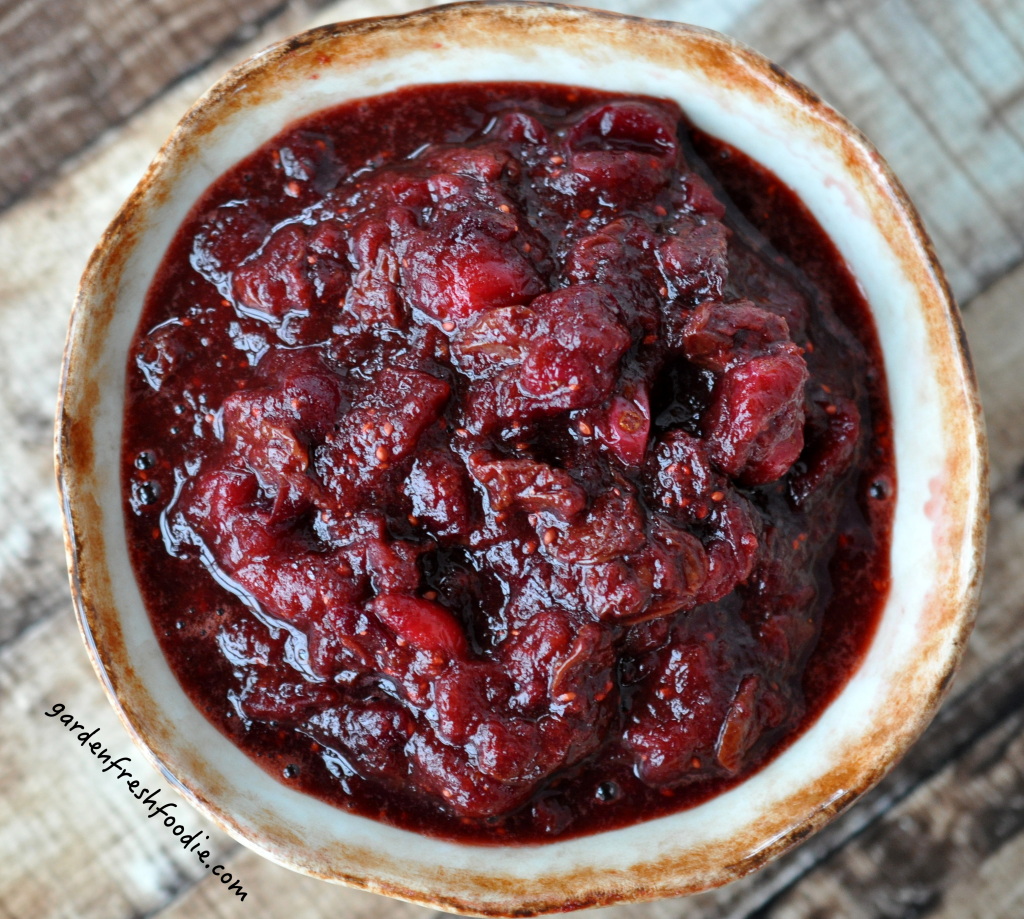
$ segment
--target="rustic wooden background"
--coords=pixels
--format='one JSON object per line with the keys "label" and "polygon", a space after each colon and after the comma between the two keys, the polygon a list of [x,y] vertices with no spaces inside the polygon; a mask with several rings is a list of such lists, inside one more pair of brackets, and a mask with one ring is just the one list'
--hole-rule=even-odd
{"label": "rustic wooden background", "polygon": [[[314,23],[410,10],[419,0],[344,0],[335,4],[239,0],[0,0],[0,919],[368,917],[426,919],[429,911],[300,877],[256,857],[190,812],[181,820],[211,835],[219,859],[248,892],[242,902],[175,844],[172,836],[45,712],[57,701],[172,798],[170,784],[147,768],[118,724],[90,668],[71,613],[51,460],[51,427],[64,334],[75,285],[95,240],[186,106],[226,67],[264,44]],[[939,717],[904,762],[875,790],[810,842],[748,879],[697,898],[599,911],[606,919],[759,919],[1024,917],[1024,628],[1024,423],[1024,1],[1015,0],[617,0],[606,6],[631,13],[693,22],[730,32],[763,51],[839,107],[876,142],[918,202],[961,303],[983,393],[991,439],[993,503],[988,564],[981,612],[959,678]]]}

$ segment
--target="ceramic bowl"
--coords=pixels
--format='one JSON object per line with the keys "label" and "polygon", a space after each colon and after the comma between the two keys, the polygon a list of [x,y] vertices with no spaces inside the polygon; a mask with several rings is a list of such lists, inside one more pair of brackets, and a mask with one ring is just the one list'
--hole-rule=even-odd
{"label": "ceramic bowl", "polygon": [[[501,3],[459,5],[320,28],[274,46],[233,69],[188,112],[99,243],[82,280],[67,343],[57,435],[57,454],[72,588],[84,639],[112,703],[137,743],[190,801],[243,843],[284,866],[311,875],[447,909],[485,915],[521,915],[686,894],[723,884],[755,869],[830,821],[893,766],[930,720],[957,667],[976,609],[987,500],[983,430],[977,394],[957,312],[918,217],[898,183],[871,145],[842,117],[764,58],[726,37],[691,27],[546,4]],[[750,154],[793,187],[831,236],[865,292],[880,334],[894,420],[898,491],[892,542],[892,591],[867,656],[841,693],[807,732],[762,770],[734,789],[688,811],[619,830],[546,845],[495,848],[438,841],[346,813],[283,786],[236,749],[191,704],[163,658],[129,564],[118,474],[127,353],[148,286],[176,229],[210,181],[299,117],[340,102],[418,83],[527,79],[674,98],[699,127]]]}

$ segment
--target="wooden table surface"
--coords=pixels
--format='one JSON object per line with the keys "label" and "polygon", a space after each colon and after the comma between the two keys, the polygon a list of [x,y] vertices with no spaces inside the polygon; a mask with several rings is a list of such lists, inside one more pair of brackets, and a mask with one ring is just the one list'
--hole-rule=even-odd
{"label": "wooden table surface", "polygon": [[[51,429],[64,336],[75,286],[93,244],[185,107],[225,68],[257,48],[310,24],[413,9],[417,0],[349,0],[331,5],[262,0],[0,0],[0,919],[369,917],[424,919],[428,910],[300,877],[249,852],[191,811],[181,819],[210,836],[216,857],[245,888],[245,900],[238,898],[177,845],[173,836],[45,712],[58,702],[174,801],[170,784],[147,767],[107,705],[77,632],[68,591],[52,468]],[[1024,1],[1001,0],[616,0],[609,9],[697,23],[729,32],[767,54],[837,106],[877,143],[920,207],[964,313],[986,410],[991,446],[993,506],[985,584],[977,626],[953,690],[929,730],[893,774],[824,831],[763,871],[718,891],[683,900],[597,911],[610,919],[712,919],[1024,916],[1024,528]]]}

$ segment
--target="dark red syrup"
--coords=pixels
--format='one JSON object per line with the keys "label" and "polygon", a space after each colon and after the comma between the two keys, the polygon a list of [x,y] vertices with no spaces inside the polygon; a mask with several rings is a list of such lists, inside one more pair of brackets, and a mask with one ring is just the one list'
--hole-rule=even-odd
{"label": "dark red syrup", "polygon": [[692,128],[675,104],[552,85],[497,84],[420,87],[328,110],[294,125],[215,181],[180,228],[152,284],[130,358],[123,452],[125,507],[133,565],[165,655],[194,704],[237,745],[280,780],[352,811],[439,836],[491,843],[534,842],[615,828],[691,806],[742,781],[806,729],[862,660],[888,591],[890,530],[895,491],[889,408],[879,347],[868,308],[836,249],[793,192],[744,154]]}

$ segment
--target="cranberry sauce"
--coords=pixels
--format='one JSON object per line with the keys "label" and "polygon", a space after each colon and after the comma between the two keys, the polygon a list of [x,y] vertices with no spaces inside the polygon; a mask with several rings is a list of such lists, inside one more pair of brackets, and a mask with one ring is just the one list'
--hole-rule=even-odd
{"label": "cranberry sauce", "polygon": [[292,127],[214,182],[179,231],[151,288],[130,359],[122,474],[133,564],[164,652],[193,702],[235,743],[281,780],[344,808],[428,833],[487,842],[526,842],[596,832],[690,806],[744,779],[809,724],[857,667],[887,593],[889,532],[895,489],[885,382],[870,313],[833,246],[793,193],[744,155],[690,128],[675,104],[555,86],[507,84],[415,88],[326,111]]}

